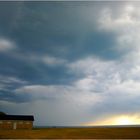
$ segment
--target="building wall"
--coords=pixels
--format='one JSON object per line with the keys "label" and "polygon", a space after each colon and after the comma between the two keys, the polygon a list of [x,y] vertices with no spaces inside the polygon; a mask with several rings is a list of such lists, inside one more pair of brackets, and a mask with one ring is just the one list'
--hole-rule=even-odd
{"label": "building wall", "polygon": [[29,121],[15,120],[0,120],[0,129],[32,129],[33,125],[33,121]]}

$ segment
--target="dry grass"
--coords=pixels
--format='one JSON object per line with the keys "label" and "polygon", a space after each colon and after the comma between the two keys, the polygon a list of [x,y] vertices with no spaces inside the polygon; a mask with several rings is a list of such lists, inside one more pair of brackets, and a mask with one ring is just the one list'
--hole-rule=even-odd
{"label": "dry grass", "polygon": [[90,139],[88,138],[97,139],[131,139],[140,138],[140,128],[136,127],[128,127],[124,128],[47,128],[43,129],[25,130],[0,130],[0,138],[7,139],[9,138],[14,139],[18,138],[19,139],[25,139],[23,138],[30,139],[30,138],[37,139],[56,139],[54,138],[61,139]]}

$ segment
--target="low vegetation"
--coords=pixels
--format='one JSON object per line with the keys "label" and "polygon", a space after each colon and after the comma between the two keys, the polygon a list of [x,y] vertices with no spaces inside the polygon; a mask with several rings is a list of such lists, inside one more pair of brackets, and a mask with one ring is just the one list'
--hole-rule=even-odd
{"label": "low vegetation", "polygon": [[131,139],[140,138],[140,127],[132,127],[114,128],[103,128],[100,127],[96,128],[44,128],[29,130],[0,130],[0,138],[3,139],[9,139],[7,138],[16,139],[24,139],[24,138],[28,139],[32,138],[39,139],[50,139],[48,138],[55,139],[55,138],[62,139],[86,139],[90,138],[95,139]]}

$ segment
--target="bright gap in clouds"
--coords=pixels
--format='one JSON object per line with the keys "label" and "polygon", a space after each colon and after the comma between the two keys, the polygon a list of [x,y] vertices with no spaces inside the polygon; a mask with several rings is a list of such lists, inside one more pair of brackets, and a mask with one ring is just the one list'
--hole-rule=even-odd
{"label": "bright gap in clouds", "polygon": [[95,121],[96,122],[91,122],[84,125],[92,126],[94,126],[98,125],[96,126],[101,125],[139,125],[140,123],[140,117],[137,115],[121,115],[119,116],[115,116],[117,117],[112,116],[114,117],[109,117],[104,119]]}

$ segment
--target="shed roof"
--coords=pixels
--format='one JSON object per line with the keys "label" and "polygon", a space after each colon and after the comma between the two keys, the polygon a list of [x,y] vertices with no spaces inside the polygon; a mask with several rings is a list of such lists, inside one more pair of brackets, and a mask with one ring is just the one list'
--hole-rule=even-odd
{"label": "shed roof", "polygon": [[34,121],[34,117],[33,116],[21,115],[0,115],[0,120],[23,120],[30,121]]}

